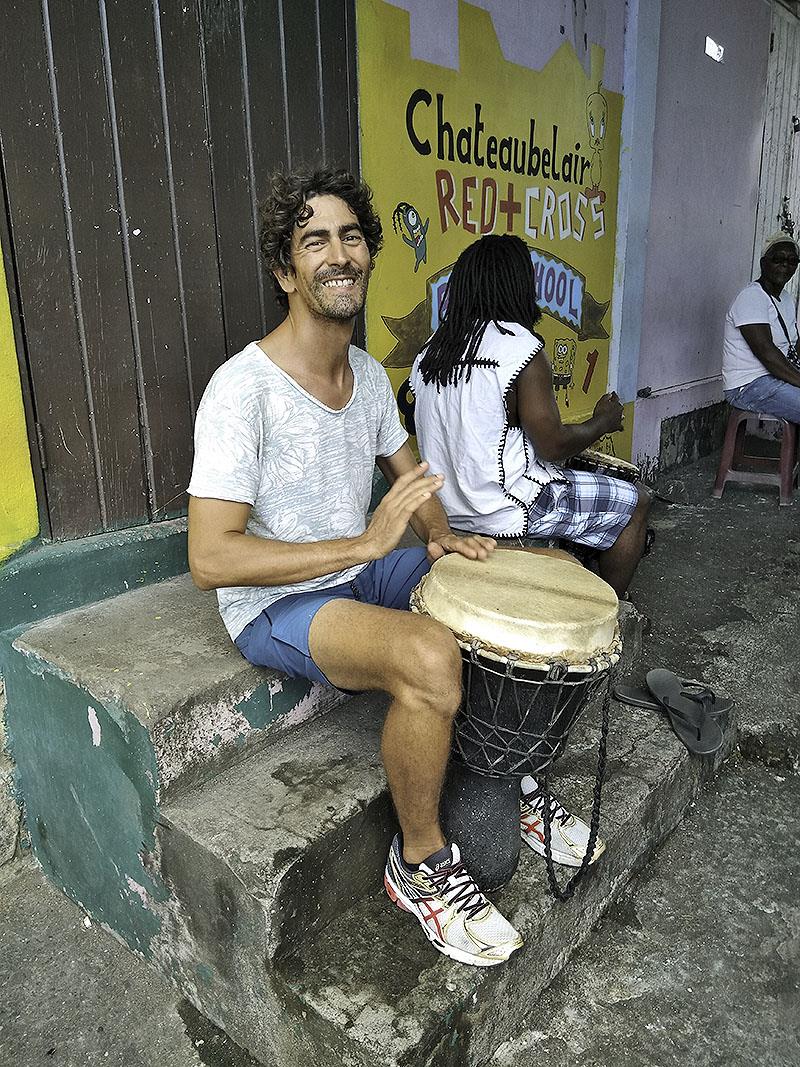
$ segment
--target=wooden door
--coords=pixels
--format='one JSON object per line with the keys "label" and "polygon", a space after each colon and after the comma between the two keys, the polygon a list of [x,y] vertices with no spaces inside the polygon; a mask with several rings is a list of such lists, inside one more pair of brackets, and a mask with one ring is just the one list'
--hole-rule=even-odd
{"label": "wooden door", "polygon": [[38,473],[52,537],[61,540],[181,515],[191,466],[193,418],[203,389],[216,366],[273,326],[279,314],[259,258],[257,208],[268,175],[277,165],[321,162],[357,168],[354,0],[5,0],[0,48],[0,147],[7,226],[0,226],[14,303],[41,469]]}

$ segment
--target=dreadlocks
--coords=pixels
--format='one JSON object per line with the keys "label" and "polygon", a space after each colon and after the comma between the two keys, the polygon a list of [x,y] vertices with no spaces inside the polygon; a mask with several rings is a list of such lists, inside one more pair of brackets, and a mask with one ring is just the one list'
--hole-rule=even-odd
{"label": "dreadlocks", "polygon": [[488,235],[478,240],[462,252],[454,266],[447,286],[446,307],[442,321],[428,344],[419,366],[423,381],[427,384],[435,381],[439,387],[457,384],[463,375],[469,380],[472,367],[478,364],[477,354],[487,326],[492,321],[502,334],[511,332],[500,327],[500,322],[512,322],[531,330],[542,316],[536,302],[535,275],[528,248],[520,238],[513,236]]}

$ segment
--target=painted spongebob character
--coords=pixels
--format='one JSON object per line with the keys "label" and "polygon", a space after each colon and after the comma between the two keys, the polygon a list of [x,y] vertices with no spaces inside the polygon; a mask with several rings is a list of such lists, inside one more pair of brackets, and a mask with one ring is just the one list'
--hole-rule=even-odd
{"label": "painted spongebob character", "polygon": [[608,102],[601,92],[602,82],[599,82],[597,90],[589,95],[586,102],[587,125],[590,145],[592,152],[589,171],[592,184],[590,188],[585,189],[586,198],[598,197],[600,204],[604,202],[606,194],[599,186],[602,179],[602,162],[601,153],[603,149],[608,120]]}
{"label": "painted spongebob character", "polygon": [[578,343],[572,339],[555,339],[553,347],[553,385],[556,396],[560,389],[564,390],[565,405],[569,407],[569,390],[574,387],[573,372]]}
{"label": "painted spongebob character", "polygon": [[399,233],[405,243],[414,250],[415,256],[414,273],[418,271],[420,264],[427,262],[427,242],[426,237],[430,219],[422,223],[418,212],[412,205],[406,202],[399,202],[392,215],[393,228],[395,233]]}

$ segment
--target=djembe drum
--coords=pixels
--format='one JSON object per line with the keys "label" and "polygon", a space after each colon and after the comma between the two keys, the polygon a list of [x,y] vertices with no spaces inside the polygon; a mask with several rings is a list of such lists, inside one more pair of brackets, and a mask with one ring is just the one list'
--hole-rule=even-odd
{"label": "djembe drum", "polygon": [[505,884],[516,870],[520,851],[520,779],[525,774],[542,775],[564,749],[570,729],[595,692],[606,686],[591,837],[585,860],[565,891],[558,888],[550,854],[550,805],[546,782],[544,819],[548,873],[554,894],[563,898],[570,895],[593,855],[599,821],[600,790],[607,728],[610,673],[621,652],[616,594],[605,582],[576,563],[533,551],[499,550],[486,561],[471,561],[453,553],[438,560],[411,594],[411,609],[449,626],[459,644],[463,662],[463,702],[455,722],[452,758],[443,796],[442,821],[447,836],[457,841],[473,877],[487,891]]}
{"label": "djembe drum", "polygon": [[608,475],[632,483],[637,482],[641,476],[640,468],[634,464],[594,449],[586,449],[566,462],[566,466],[573,469]]}

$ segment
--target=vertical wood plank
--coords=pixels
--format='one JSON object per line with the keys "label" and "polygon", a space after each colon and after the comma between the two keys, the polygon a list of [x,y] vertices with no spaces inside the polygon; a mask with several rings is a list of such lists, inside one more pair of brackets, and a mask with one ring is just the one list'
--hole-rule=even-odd
{"label": "vertical wood plank", "polygon": [[145,450],[149,468],[151,516],[160,519],[179,514],[185,505],[185,488],[189,477],[192,422],[182,324],[177,261],[158,73],[158,61],[151,7],[145,19],[139,7],[124,0],[103,0],[112,96],[112,120],[116,133],[121,190],[123,241],[127,257],[129,290],[139,371],[140,408]]}
{"label": "vertical wood plank", "polygon": [[358,102],[357,47],[355,0],[344,0],[346,12],[348,91],[347,97],[350,134],[350,169],[353,174],[361,174],[360,132]]}
{"label": "vertical wood plank", "polygon": [[82,348],[87,367],[89,409],[93,416],[99,460],[99,489],[104,505],[104,527],[117,528],[148,521],[147,490],[139,432],[136,368],[122,244],[113,147],[111,139],[99,13],[95,5],[66,5],[50,4],[50,22],[72,232],[77,270],[77,310]]}
{"label": "vertical wood plank", "polygon": [[219,4],[213,0],[199,0],[206,86],[206,94],[213,177],[214,198],[227,350],[229,357],[262,334],[261,293],[258,280],[259,260],[254,231],[251,176],[243,84],[240,12],[238,1]]}
{"label": "vertical wood plank", "polygon": [[86,405],[85,380],[76,321],[57,141],[50,91],[48,64],[41,9],[27,0],[7,0],[0,40],[0,141],[9,207],[9,217],[37,420],[41,423],[47,461],[45,476],[48,508],[53,536],[59,540],[102,528],[91,428]]}
{"label": "vertical wood plank", "polygon": [[324,152],[323,121],[321,101],[320,64],[316,0],[283,0],[283,14],[289,130],[292,166],[322,164]]}
{"label": "vertical wood plank", "polygon": [[324,158],[328,165],[347,169],[351,168],[350,92],[347,13],[347,0],[324,0],[319,3],[320,49],[322,64],[322,101],[324,120]]}
{"label": "vertical wood plank", "polygon": [[[247,61],[253,156],[253,166],[256,200],[261,204],[266,194],[269,176],[278,168],[287,164],[288,145],[284,74],[280,34],[280,0],[243,0],[243,16]],[[271,275],[265,270],[259,254],[259,268],[262,272],[262,283],[265,301],[265,332],[277,325],[284,316],[275,299]]]}
{"label": "vertical wood plank", "polygon": [[199,24],[196,5],[167,2],[159,4],[165,94],[177,225],[177,252],[181,267],[182,305],[191,391],[192,417],[210,377],[227,356],[222,307],[222,295],[217,247],[211,167],[205,111]]}
{"label": "vertical wood plank", "polygon": [[[355,0],[344,0],[346,15],[348,91],[346,96],[350,135],[350,159],[349,170],[355,175],[361,176],[360,132],[358,108],[357,49]],[[367,345],[365,313],[362,311],[357,318],[353,335],[353,343],[365,349]]]}

